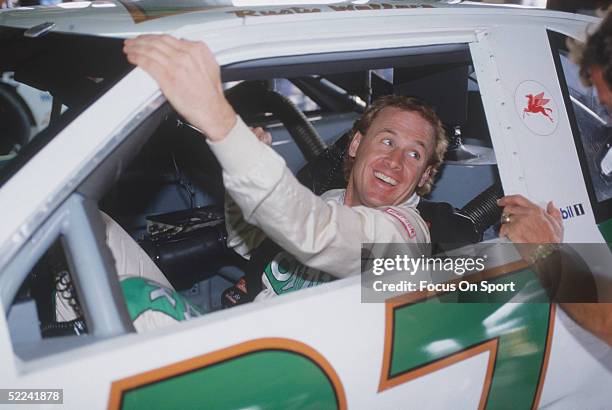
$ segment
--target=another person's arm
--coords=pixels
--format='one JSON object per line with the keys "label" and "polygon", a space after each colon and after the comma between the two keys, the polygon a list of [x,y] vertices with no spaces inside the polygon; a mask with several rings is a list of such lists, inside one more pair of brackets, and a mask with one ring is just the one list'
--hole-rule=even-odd
{"label": "another person's arm", "polygon": [[[603,300],[610,300],[612,289],[609,281],[605,280],[600,281],[600,294],[598,300],[597,289],[593,277],[587,265],[571,248],[561,245],[563,238],[563,225],[560,211],[549,201],[546,211],[520,195],[502,197],[498,202],[503,208],[503,214],[509,216],[510,221],[502,225],[499,236],[505,236],[515,243],[523,258],[533,265],[543,285],[554,300],[580,325],[612,346],[612,303],[570,303]],[[555,250],[555,244],[559,244]]]}

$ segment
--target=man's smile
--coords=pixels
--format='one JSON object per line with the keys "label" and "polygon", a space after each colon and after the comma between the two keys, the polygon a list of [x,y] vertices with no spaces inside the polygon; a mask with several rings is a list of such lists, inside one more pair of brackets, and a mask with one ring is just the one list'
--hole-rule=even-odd
{"label": "man's smile", "polygon": [[390,185],[395,186],[399,183],[398,182],[397,180],[381,172],[375,170],[374,175],[375,177]]}

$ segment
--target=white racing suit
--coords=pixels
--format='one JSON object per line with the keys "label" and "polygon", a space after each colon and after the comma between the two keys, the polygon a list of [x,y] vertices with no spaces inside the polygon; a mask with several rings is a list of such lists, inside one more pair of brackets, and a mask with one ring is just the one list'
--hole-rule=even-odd
{"label": "white racing suit", "polygon": [[[229,200],[226,209],[226,224],[228,232],[228,246],[246,258],[267,236],[283,248],[287,252],[278,256],[262,274],[264,289],[258,298],[264,298],[288,291],[315,285],[335,277],[340,278],[361,273],[361,248],[364,243],[406,243],[424,244],[421,254],[428,252],[429,232],[425,223],[416,209],[419,199],[416,194],[400,205],[375,208],[362,206],[352,207],[344,206],[344,190],[331,190],[318,197],[298,182],[279,155],[264,143],[260,142],[239,117],[237,123],[223,141],[208,143],[222,166],[225,188],[235,203]],[[293,266],[290,273],[286,268],[278,269],[284,260],[284,266]],[[290,261],[291,255],[300,263],[296,265]]]}

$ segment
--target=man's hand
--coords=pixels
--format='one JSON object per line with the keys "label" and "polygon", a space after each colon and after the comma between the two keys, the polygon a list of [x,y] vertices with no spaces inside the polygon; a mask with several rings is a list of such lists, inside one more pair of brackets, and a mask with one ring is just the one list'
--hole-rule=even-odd
{"label": "man's hand", "polygon": [[236,124],[236,114],[231,106],[225,98],[220,79],[220,69],[210,49],[203,43],[177,39],[168,35],[143,35],[133,39],[126,40],[123,49],[127,56],[129,62],[138,66],[148,73],[159,85],[163,93],[175,109],[190,123],[204,132],[210,140],[217,141],[223,139]]}
{"label": "man's hand", "polygon": [[255,128],[251,127],[250,129],[260,141],[269,146],[273,145],[272,144],[272,138],[271,134],[261,127],[257,127]]}
{"label": "man's hand", "polygon": [[552,202],[548,203],[546,210],[544,210],[521,195],[509,195],[498,200],[498,205],[503,207],[503,215],[509,216],[509,222],[503,223],[500,232],[500,236],[507,236],[512,242],[519,243],[561,243],[563,239],[563,225],[561,213]]}

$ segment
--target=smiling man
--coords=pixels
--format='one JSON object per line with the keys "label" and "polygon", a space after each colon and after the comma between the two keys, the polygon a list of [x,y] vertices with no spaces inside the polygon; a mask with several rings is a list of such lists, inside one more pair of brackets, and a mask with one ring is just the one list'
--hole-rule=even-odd
{"label": "smiling man", "polygon": [[[420,101],[403,96],[388,96],[374,102],[354,125],[348,152],[350,171],[346,189],[331,190],[318,197],[298,182],[286,166],[284,160],[267,145],[261,131],[252,132],[236,114],[224,96],[220,80],[220,70],[210,50],[202,43],[179,40],[169,36],[143,36],[126,42],[124,50],[130,62],[141,67],[153,77],[176,110],[206,135],[208,143],[222,166],[225,186],[231,199],[226,211],[226,223],[228,230],[228,245],[247,258],[268,238],[282,248],[262,270],[264,289],[260,297],[270,296],[315,285],[333,278],[359,274],[361,270],[361,247],[363,243],[388,243],[407,242],[424,245],[430,241],[429,230],[416,209],[419,199],[417,193],[426,194],[441,163],[447,144],[442,124],[433,110]],[[419,251],[419,257],[428,248],[424,246]]]}
{"label": "smiling man", "polygon": [[349,176],[346,193],[345,204],[351,206],[360,205],[374,207],[402,204],[416,192],[427,193],[431,187],[431,180],[441,161],[440,149],[445,147],[436,147],[436,135],[443,135],[437,116],[431,109],[413,99],[395,96],[382,97],[372,104],[360,120],[355,124],[354,135],[350,144],[348,154],[355,161]]}

